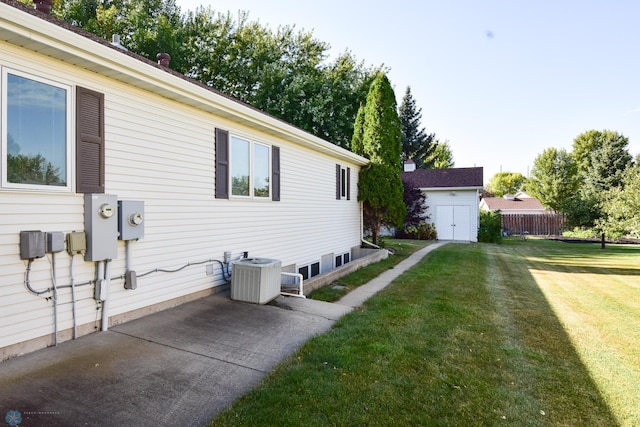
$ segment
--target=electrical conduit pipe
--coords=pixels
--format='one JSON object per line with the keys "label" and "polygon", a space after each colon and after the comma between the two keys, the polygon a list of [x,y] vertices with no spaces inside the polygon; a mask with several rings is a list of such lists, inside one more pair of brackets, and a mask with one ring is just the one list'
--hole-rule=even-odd
{"label": "electrical conduit pipe", "polygon": [[110,260],[105,260],[104,274],[101,285],[101,290],[104,289],[103,293],[104,297],[102,304],[102,308],[101,331],[108,331],[109,311],[109,291],[111,275],[111,269]]}

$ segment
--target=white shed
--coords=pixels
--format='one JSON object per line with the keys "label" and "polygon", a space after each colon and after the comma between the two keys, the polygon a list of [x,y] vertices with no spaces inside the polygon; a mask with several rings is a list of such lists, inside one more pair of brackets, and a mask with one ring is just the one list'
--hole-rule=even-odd
{"label": "white shed", "polygon": [[477,242],[479,223],[479,198],[483,188],[483,168],[478,166],[473,168],[423,169],[404,168],[403,177],[403,183],[419,189],[426,195],[427,212],[431,222],[435,224],[438,240],[466,241]]}
{"label": "white shed", "polygon": [[[351,260],[353,250],[361,245],[361,207],[357,200],[358,173],[368,160],[193,81],[161,65],[125,51],[83,31],[17,2],[0,1],[0,136],[0,360],[40,348],[217,292],[229,282],[229,263],[244,255],[280,260],[283,270],[312,277]],[[110,224],[117,217],[121,239]]]}

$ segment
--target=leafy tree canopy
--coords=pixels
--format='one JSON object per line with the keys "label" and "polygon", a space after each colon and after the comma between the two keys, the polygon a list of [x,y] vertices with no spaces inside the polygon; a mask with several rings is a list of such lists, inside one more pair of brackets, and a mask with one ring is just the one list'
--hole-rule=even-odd
{"label": "leafy tree canopy", "polygon": [[119,35],[124,47],[155,62],[157,53],[166,51],[171,57],[171,68],[333,143],[349,149],[355,118],[359,105],[363,103],[375,73],[384,69],[367,67],[348,51],[328,62],[329,45],[315,38],[311,32],[299,31],[291,26],[280,27],[275,31],[249,20],[248,12],[240,12],[236,19],[229,13],[218,13],[209,7],[203,7],[183,13],[173,0],[55,0],[51,14],[108,40],[115,34]]}
{"label": "leafy tree canopy", "polygon": [[501,197],[507,194],[516,194],[521,190],[527,179],[520,173],[506,172],[499,172],[494,175],[489,182],[487,190],[492,193],[497,197]]}
{"label": "leafy tree canopy", "polygon": [[607,234],[615,236],[625,235],[629,235],[636,238],[640,238],[640,165],[637,164],[626,170],[623,179],[623,185],[611,188],[603,194],[601,206],[603,217],[597,220],[597,227]]}
{"label": "leafy tree canopy", "polygon": [[430,165],[431,163],[433,169],[441,169],[452,168],[456,165],[453,159],[453,154],[449,144],[447,140],[443,142],[436,142],[433,150],[427,161]]}
{"label": "leafy tree canopy", "polygon": [[558,211],[563,211],[564,204],[574,195],[576,194],[579,187],[579,180],[577,174],[577,166],[572,156],[564,149],[548,148],[535,158],[530,178],[526,182],[524,188],[529,195],[536,198],[546,207]]}

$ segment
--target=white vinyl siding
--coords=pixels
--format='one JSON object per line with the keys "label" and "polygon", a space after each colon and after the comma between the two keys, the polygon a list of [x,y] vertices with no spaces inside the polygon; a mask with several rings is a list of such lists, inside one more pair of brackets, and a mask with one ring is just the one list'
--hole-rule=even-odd
{"label": "white vinyl siding", "polygon": [[[285,265],[305,265],[318,261],[323,254],[347,252],[360,244],[360,208],[356,196],[359,165],[301,145],[290,139],[279,139],[241,124],[100,75],[0,42],[0,66],[42,74],[43,78],[59,80],[103,93],[105,101],[105,193],[117,195],[119,200],[142,200],[145,208],[145,236],[129,244],[133,268],[139,275],[158,268],[175,269],[186,264],[215,259],[222,260],[225,251],[232,251],[234,260],[245,250],[252,256],[277,258]],[[82,193],[36,193],[0,190],[0,348],[53,334],[53,308],[51,302],[28,292],[24,285],[25,262],[19,258],[19,234],[21,230],[60,231],[66,233],[84,230]],[[246,198],[215,199],[215,131],[218,127],[280,149],[281,202],[262,203]],[[137,290],[124,290],[125,245],[118,241],[118,256],[111,263],[110,316],[115,316],[225,284],[218,263],[213,263],[214,275],[206,275],[206,264],[190,266],[176,273],[153,273],[137,279]],[[100,323],[100,312],[93,297],[93,286],[81,286],[76,289],[78,325],[91,330]],[[32,263],[31,284],[36,290],[51,287],[52,256],[48,254]],[[335,201],[335,165],[337,161],[351,169],[351,201]],[[59,291],[58,330],[67,332],[72,326],[70,289]],[[73,277],[77,284],[95,278],[95,265],[76,255],[73,259]],[[70,283],[71,258],[65,251],[55,255],[57,285],[64,286]]]}

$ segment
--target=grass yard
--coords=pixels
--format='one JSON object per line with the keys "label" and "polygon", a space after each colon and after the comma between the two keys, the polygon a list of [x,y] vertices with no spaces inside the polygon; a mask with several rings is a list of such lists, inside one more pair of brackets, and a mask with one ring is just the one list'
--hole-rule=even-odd
{"label": "grass yard", "polygon": [[449,244],[434,251],[359,309],[343,317],[330,332],[309,341],[288,361],[277,368],[267,379],[212,422],[211,426],[495,426],[640,426],[640,247],[609,245],[604,252],[596,245],[553,242],[530,239],[526,241],[507,240],[504,244]]}
{"label": "grass yard", "polygon": [[392,249],[396,252],[387,258],[378,262],[359,269],[339,279],[334,283],[319,288],[311,292],[307,297],[312,299],[330,302],[334,302],[338,300],[343,296],[351,291],[375,278],[387,270],[392,268],[404,260],[417,251],[434,242],[431,241],[385,238],[385,242],[384,247]]}

